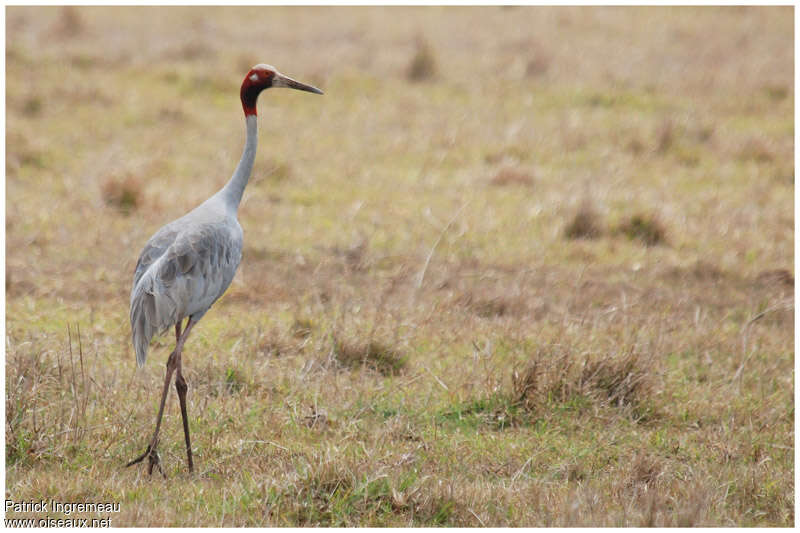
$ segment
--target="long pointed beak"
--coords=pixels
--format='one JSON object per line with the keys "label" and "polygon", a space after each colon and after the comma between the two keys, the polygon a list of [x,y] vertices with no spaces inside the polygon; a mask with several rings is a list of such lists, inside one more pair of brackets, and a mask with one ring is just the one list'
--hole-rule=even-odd
{"label": "long pointed beak", "polygon": [[311,85],[305,84],[281,74],[276,73],[275,77],[272,82],[272,87],[285,87],[313,93],[323,95],[323,91]]}

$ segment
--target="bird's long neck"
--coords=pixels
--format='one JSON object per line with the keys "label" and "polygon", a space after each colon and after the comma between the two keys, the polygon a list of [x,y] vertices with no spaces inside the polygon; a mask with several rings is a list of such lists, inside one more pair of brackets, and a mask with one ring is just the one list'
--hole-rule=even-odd
{"label": "bird's long neck", "polygon": [[235,213],[238,209],[245,188],[247,184],[252,171],[256,153],[258,132],[257,121],[257,115],[254,113],[245,115],[246,125],[246,140],[245,145],[241,159],[231,178],[220,192],[225,202],[227,207]]}

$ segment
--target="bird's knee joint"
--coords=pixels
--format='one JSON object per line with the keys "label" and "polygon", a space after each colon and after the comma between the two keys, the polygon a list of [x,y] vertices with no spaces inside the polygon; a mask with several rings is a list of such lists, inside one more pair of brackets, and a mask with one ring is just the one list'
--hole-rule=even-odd
{"label": "bird's knee joint", "polygon": [[176,389],[180,394],[184,394],[188,390],[188,386],[185,380],[182,375],[178,375],[175,382]]}

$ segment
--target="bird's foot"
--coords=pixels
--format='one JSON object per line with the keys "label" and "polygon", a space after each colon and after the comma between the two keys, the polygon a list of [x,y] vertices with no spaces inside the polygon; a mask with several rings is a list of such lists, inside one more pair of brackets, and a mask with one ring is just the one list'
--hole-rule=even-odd
{"label": "bird's foot", "polygon": [[148,475],[152,475],[153,468],[157,467],[162,476],[166,479],[166,475],[160,465],[160,459],[156,450],[152,445],[148,445],[144,453],[135,459],[126,464],[126,468],[141,462],[146,458],[148,458]]}

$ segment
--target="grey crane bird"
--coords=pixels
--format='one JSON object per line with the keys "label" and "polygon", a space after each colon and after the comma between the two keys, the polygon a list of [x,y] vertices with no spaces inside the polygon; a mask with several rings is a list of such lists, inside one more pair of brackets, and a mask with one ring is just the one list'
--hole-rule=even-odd
{"label": "grey crane bird", "polygon": [[[286,87],[323,95],[319,89],[299,82],[281,74],[272,66],[260,63],[250,70],[242,83],[240,95],[246,121],[246,141],[242,157],[231,178],[224,187],[192,211],[162,227],[148,240],[137,262],[130,299],[130,318],[133,343],[139,368],[145,364],[150,341],[154,335],[175,326],[176,347],[168,357],[166,375],[154,434],[143,454],[126,465],[130,466],[149,458],[148,473],[156,466],[164,475],[157,452],[158,438],[165,403],[173,373],[176,373],[175,385],[180,404],[185,438],[189,472],[193,467],[186,403],[187,384],[182,374],[181,356],[183,347],[191,330],[230,285],[242,257],[243,232],[237,218],[238,207],[252,170],[257,146],[257,122],[256,103],[260,92],[271,87]],[[187,319],[186,326],[182,331],[183,319]]]}

